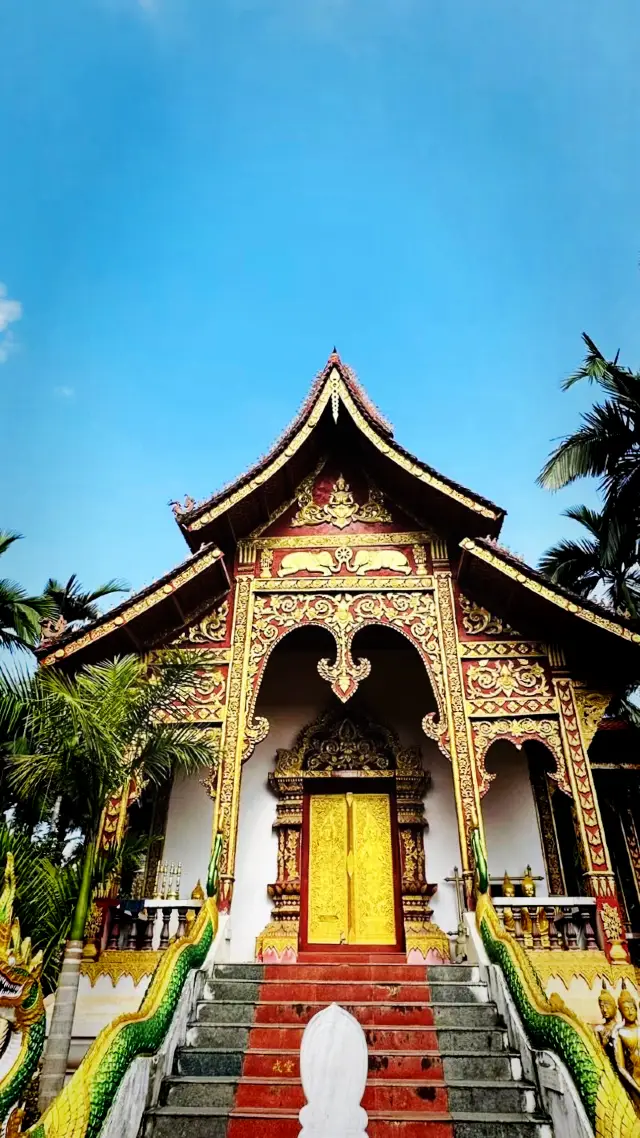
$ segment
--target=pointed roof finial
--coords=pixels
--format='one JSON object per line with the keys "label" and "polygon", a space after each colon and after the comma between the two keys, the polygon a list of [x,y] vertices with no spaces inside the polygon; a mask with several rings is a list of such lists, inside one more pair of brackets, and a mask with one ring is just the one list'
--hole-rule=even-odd
{"label": "pointed roof finial", "polygon": [[334,345],[333,349],[329,357],[329,362],[341,362],[339,354],[335,345]]}

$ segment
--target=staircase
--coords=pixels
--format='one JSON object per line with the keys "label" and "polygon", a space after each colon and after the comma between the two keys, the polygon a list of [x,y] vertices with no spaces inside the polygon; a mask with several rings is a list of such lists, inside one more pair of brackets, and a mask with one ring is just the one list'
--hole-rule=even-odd
{"label": "staircase", "polygon": [[304,1026],[316,1012],[333,1001],[348,1009],[363,1025],[369,1050],[369,1076],[362,1104],[369,1115],[368,1138],[552,1138],[551,1124],[539,1113],[534,1087],[522,1080],[519,1056],[507,1050],[506,1034],[476,968],[458,965],[426,967],[403,964],[402,957],[382,957],[364,953],[346,963],[339,957],[288,965],[216,965],[211,980],[202,976],[186,1045],[176,1052],[174,1074],[163,1082],[160,1104],[146,1112],[142,1138],[299,1138],[298,1112],[304,1103],[299,1071],[299,1051]]}

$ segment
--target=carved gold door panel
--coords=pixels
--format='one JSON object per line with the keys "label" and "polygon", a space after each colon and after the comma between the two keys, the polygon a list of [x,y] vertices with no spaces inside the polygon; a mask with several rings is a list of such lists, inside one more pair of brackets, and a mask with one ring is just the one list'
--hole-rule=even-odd
{"label": "carved gold door panel", "polygon": [[390,798],[388,794],[347,794],[311,795],[309,813],[308,912],[308,943],[394,945],[396,940],[395,902]]}

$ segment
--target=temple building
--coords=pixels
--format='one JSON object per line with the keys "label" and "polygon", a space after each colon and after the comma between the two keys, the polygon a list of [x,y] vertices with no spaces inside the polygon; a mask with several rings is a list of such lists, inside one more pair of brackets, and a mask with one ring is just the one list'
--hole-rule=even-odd
{"label": "temple building", "polygon": [[128,826],[152,838],[144,876],[120,898],[106,898],[83,969],[86,1001],[95,998],[101,981],[139,999],[150,941],[126,931],[128,891],[148,913],[171,898],[179,921],[201,894],[216,833],[222,838],[220,912],[225,915],[224,958],[230,963],[357,959],[365,951],[417,963],[440,963],[464,956],[465,916],[473,907],[472,830],[484,835],[495,903],[507,927],[533,956],[545,981],[595,1022],[601,981],[634,983],[640,922],[640,765],[634,732],[611,713],[617,696],[640,676],[640,633],[624,620],[546,579],[499,544],[504,510],[452,481],[403,448],[354,375],[334,351],[314,382],[298,415],[264,459],[208,500],[173,506],[190,555],[177,568],[92,623],[42,646],[40,663],[71,669],[127,652],[150,654],[176,646],[197,656],[199,667],[193,688],[175,708],[175,717],[209,734],[219,760],[210,769],[153,792],[130,785],[105,810],[104,848]]}

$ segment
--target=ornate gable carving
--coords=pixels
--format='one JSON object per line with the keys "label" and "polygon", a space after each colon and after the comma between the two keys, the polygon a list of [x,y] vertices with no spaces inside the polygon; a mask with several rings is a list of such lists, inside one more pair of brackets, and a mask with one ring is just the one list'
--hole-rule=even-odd
{"label": "ornate gable carving", "polygon": [[349,771],[362,774],[391,773],[422,773],[420,753],[418,747],[402,748],[394,732],[372,721],[362,713],[354,711],[347,715],[340,707],[325,713],[314,723],[304,728],[292,750],[278,749],[274,777],[289,776],[304,777],[329,775],[338,771]]}
{"label": "ornate gable carving", "polygon": [[312,526],[326,523],[341,529],[348,527],[354,521],[368,524],[391,523],[393,519],[384,504],[382,493],[372,485],[369,486],[369,494],[367,502],[361,505],[356,503],[353,493],[341,473],[333,484],[327,503],[316,503],[314,499],[314,484],[316,475],[314,473],[302,482],[298,490],[298,510],[290,523],[295,527],[306,525]]}

